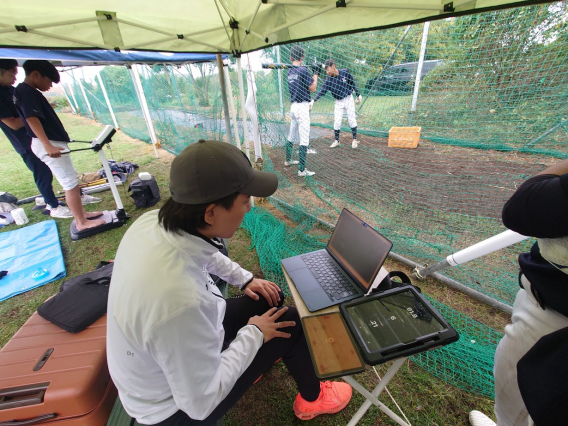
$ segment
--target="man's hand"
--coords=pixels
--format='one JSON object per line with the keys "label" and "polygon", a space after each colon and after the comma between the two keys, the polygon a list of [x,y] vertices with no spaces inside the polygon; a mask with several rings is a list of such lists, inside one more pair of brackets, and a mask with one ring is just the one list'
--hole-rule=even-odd
{"label": "man's hand", "polygon": [[314,75],[319,75],[322,69],[322,66],[319,64],[312,64],[309,66],[312,73]]}
{"label": "man's hand", "polygon": [[356,103],[358,104],[360,103],[362,99],[362,95],[358,95],[356,99]]}
{"label": "man's hand", "polygon": [[276,337],[289,338],[292,334],[279,331],[279,329],[295,326],[295,321],[289,321],[277,322],[278,318],[284,314],[289,309],[285,306],[279,310],[274,306],[261,316],[255,316],[249,319],[248,324],[257,326],[261,331],[264,337],[264,343]]}
{"label": "man's hand", "polygon": [[275,283],[262,279],[254,278],[246,287],[244,291],[245,294],[254,300],[259,300],[259,295],[255,293],[259,293],[265,297],[268,302],[270,306],[277,306],[280,299],[279,294],[280,289]]}
{"label": "man's hand", "polygon": [[312,110],[313,106],[315,101],[313,100],[312,99],[309,103],[309,110]]}
{"label": "man's hand", "polygon": [[56,147],[50,144],[48,145],[50,146],[45,146],[46,151],[49,157],[54,158],[58,158],[62,156],[61,151],[63,151],[65,149],[63,148]]}

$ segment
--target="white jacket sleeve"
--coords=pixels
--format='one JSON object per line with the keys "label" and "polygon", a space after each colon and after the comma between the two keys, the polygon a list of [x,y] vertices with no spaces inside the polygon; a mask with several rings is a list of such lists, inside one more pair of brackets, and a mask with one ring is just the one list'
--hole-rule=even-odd
{"label": "white jacket sleeve", "polygon": [[250,281],[253,277],[252,273],[244,269],[239,265],[231,260],[226,256],[219,252],[216,252],[211,258],[211,260],[206,267],[209,272],[220,277],[228,283],[241,287]]}
{"label": "white jacket sleeve", "polygon": [[167,320],[160,323],[151,330],[149,337],[150,350],[163,371],[170,386],[176,406],[193,419],[200,420],[206,419],[232,389],[236,381],[248,367],[256,355],[263,342],[263,335],[257,327],[250,325],[242,328],[228,348],[222,352],[222,338],[207,317],[212,312],[207,312],[218,308],[215,302],[203,301],[191,305],[169,316]]}

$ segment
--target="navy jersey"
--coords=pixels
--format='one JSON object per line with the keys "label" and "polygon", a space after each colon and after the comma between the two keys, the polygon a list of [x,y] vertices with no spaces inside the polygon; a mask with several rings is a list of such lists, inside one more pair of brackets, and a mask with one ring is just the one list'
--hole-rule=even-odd
{"label": "navy jersey", "polygon": [[58,141],[69,142],[70,139],[59,118],[47,100],[39,90],[33,88],[24,82],[18,85],[15,90],[16,102],[18,113],[24,121],[27,131],[32,137],[36,137],[26,121],[27,117],[37,117],[40,121],[45,132],[49,140]]}
{"label": "navy jersey", "polygon": [[0,86],[0,127],[17,152],[20,154],[24,154],[31,149],[31,137],[28,135],[25,126],[17,130],[14,130],[1,121],[1,119],[18,117],[17,109],[14,103],[14,88],[11,86]]}
{"label": "navy jersey", "polygon": [[297,102],[307,102],[311,101],[309,86],[313,84],[314,80],[307,68],[302,66],[300,67],[290,69],[287,79],[288,83],[289,91],[292,103]]}
{"label": "navy jersey", "polygon": [[328,90],[330,91],[334,99],[340,100],[350,95],[354,90],[358,97],[360,94],[353,77],[348,69],[339,69],[337,77],[328,76],[326,79],[324,84],[314,99],[315,102],[321,97],[325,95]]}

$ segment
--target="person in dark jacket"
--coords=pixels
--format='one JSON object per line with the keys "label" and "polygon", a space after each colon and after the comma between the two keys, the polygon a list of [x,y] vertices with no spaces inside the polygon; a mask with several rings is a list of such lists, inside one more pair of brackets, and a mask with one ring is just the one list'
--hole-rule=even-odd
{"label": "person in dark jacket", "polygon": [[[508,228],[524,235],[538,238],[529,253],[523,253],[519,256],[520,274],[520,288],[513,306],[512,324],[505,326],[505,335],[498,345],[495,357],[495,413],[497,424],[509,426],[540,425],[558,425],[567,423],[568,410],[564,402],[568,393],[568,370],[564,354],[568,353],[568,343],[565,338],[568,327],[568,159],[547,168],[522,184],[503,208],[503,222]],[[488,426],[496,424],[479,411],[471,411],[469,420],[473,426]]]}
{"label": "person in dark jacket", "polygon": [[0,127],[12,145],[14,149],[22,158],[27,167],[32,173],[37,187],[53,217],[73,217],[68,208],[63,206],[59,207],[59,203],[52,186],[53,176],[51,171],[32,151],[31,146],[32,138],[27,132],[23,122],[19,116],[14,101],[14,89],[13,85],[16,80],[18,62],[13,59],[0,59]]}

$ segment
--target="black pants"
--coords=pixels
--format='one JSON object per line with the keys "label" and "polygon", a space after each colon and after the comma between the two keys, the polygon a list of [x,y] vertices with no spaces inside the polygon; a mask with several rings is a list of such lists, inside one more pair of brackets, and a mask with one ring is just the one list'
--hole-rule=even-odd
{"label": "black pants", "polygon": [[57,207],[59,204],[52,187],[53,177],[52,173],[48,166],[39,159],[31,150],[26,150],[26,153],[20,154],[24,162],[28,168],[33,174],[34,180],[39,191],[47,204],[53,207]]}
{"label": "black pants", "polygon": [[[248,369],[242,374],[229,394],[211,414],[208,418],[202,421],[193,420],[184,412],[180,410],[167,419],[161,422],[158,426],[175,426],[206,425],[213,424],[225,414],[244,394],[262,374],[281,358],[294,379],[302,396],[306,399],[312,401],[318,398],[320,391],[320,382],[315,374],[298,313],[294,307],[289,307],[288,311],[280,317],[278,321],[295,321],[297,325],[282,330],[291,334],[290,339],[275,338],[262,345]],[[246,295],[234,298],[227,299],[227,307],[223,323],[225,331],[225,341],[229,342],[235,338],[239,330],[245,325],[252,316],[263,314],[270,308],[265,298],[261,295],[259,301],[255,301]]]}

